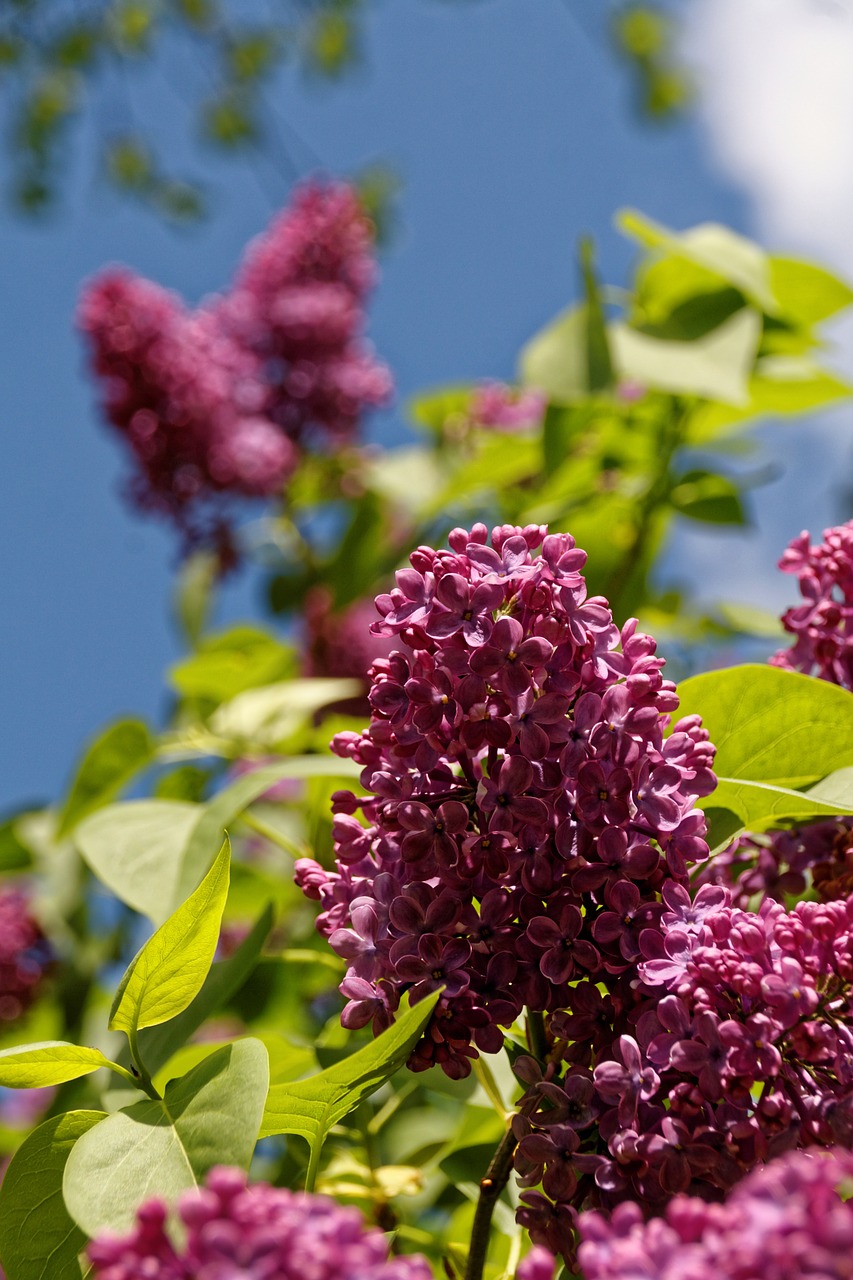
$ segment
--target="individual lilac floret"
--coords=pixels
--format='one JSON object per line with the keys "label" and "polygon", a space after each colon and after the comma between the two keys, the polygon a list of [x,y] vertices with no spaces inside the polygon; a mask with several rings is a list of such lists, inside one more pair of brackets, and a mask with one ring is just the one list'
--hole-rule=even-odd
{"label": "individual lilac floret", "polygon": [[478,1051],[495,1052],[524,1006],[541,1013],[564,1009],[571,982],[630,982],[640,932],[660,919],[662,885],[686,885],[686,867],[707,857],[704,819],[695,802],[713,788],[713,750],[696,716],[680,721],[666,742],[663,736],[677,703],[673,684],[663,678],[653,639],[638,632],[633,619],[619,632],[604,598],[588,598],[581,570],[586,556],[568,535],[549,535],[542,526],[485,528],[452,530],[449,551],[420,546],[390,592],[377,598],[376,636],[395,638],[396,650],[373,664],[369,729],[337,735],[332,749],[361,764],[362,796],[342,791],[335,798],[336,871],[326,872],[307,859],[297,866],[298,882],[323,905],[318,926],[349,966],[341,991],[346,995],[345,1025],[387,1027],[406,992],[415,1000],[443,986],[435,1015],[409,1061],[415,1071],[437,1064],[452,1077],[466,1076]]}
{"label": "individual lilac floret", "polygon": [[178,1212],[184,1228],[185,1243],[176,1247],[167,1231],[167,1206],[155,1199],[138,1209],[136,1226],[127,1237],[102,1237],[89,1244],[88,1253],[97,1280],[349,1280],[432,1280],[432,1272],[422,1256],[389,1257],[387,1240],[379,1230],[365,1228],[360,1212],[319,1196],[280,1189],[262,1183],[247,1185],[243,1171],[219,1167],[209,1174],[204,1188],[181,1197]]}
{"label": "individual lilac floret", "polygon": [[732,1192],[724,1204],[710,1204],[703,1200],[678,1195],[667,1207],[664,1216],[645,1222],[640,1207],[627,1201],[609,1219],[593,1212],[581,1215],[579,1259],[585,1280],[731,1280],[848,1280],[853,1250],[853,1202],[849,1199],[853,1169],[853,1154],[838,1148],[828,1151],[791,1153],[754,1172]]}

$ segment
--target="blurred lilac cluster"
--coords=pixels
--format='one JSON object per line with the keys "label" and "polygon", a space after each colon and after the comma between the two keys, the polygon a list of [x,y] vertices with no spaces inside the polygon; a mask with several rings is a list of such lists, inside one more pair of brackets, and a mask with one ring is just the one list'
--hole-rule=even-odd
{"label": "blurred lilac cluster", "polygon": [[850,1276],[853,1251],[853,1205],[849,1198],[853,1173],[853,1155],[845,1149],[791,1153],[752,1173],[731,1194],[724,1204],[709,1204],[703,1200],[680,1195],[669,1204],[663,1217],[645,1221],[640,1207],[629,1202],[619,1206],[609,1220],[596,1213],[586,1213],[579,1219],[582,1238],[579,1254],[585,1280],[719,1280],[845,1280]]}
{"label": "blurred lilac cluster", "polygon": [[248,249],[232,290],[191,311],[176,296],[123,268],[108,269],[86,287],[79,306],[78,323],[88,339],[107,417],[128,443],[138,468],[129,488],[136,505],[171,516],[188,539],[228,537],[221,501],[225,496],[264,497],[279,492],[298,462],[300,450],[317,431],[339,443],[353,435],[366,408],[383,403],[391,393],[391,378],[362,337],[365,297],[375,277],[371,227],[350,185],[311,183],[299,189],[292,203]]}
{"label": "blurred lilac cluster", "polygon": [[823,543],[812,545],[806,531],[792,541],[778,563],[782,571],[796,576],[804,603],[786,611],[782,619],[785,629],[796,637],[791,648],[777,652],[770,660],[774,665],[815,675],[848,688],[853,687],[853,520],[843,525],[825,530]]}
{"label": "blurred lilac cluster", "polygon": [[360,1213],[322,1197],[279,1189],[263,1183],[248,1185],[242,1171],[220,1167],[209,1173],[205,1187],[182,1197],[178,1211],[183,1228],[184,1243],[176,1247],[167,1233],[167,1206],[155,1199],[138,1209],[136,1226],[126,1238],[102,1237],[89,1245],[89,1257],[97,1280],[223,1280],[251,1277],[266,1280],[432,1280],[432,1271],[421,1256],[388,1258],[388,1244],[381,1231],[365,1228]]}
{"label": "blurred lilac cluster", "polygon": [[337,735],[333,750],[360,763],[366,796],[335,795],[335,872],[307,859],[296,865],[299,884],[324,907],[317,925],[350,966],[343,984],[345,1026],[388,1026],[405,991],[416,1001],[441,986],[444,991],[432,1021],[409,1062],[418,1071],[438,1063],[450,1077],[466,1076],[478,1051],[495,1052],[524,1006],[539,1012],[564,1009],[577,979],[586,991],[605,978],[618,1000],[631,1007],[640,932],[661,918],[660,886],[686,882],[687,866],[707,857],[704,818],[694,801],[713,790],[713,749],[696,717],[680,721],[665,742],[663,734],[678,703],[672,683],[663,679],[654,641],[628,622],[620,633],[603,598],[588,598],[581,570],[586,558],[569,535],[548,535],[544,527],[475,527],[451,532],[449,552],[419,547],[391,593],[377,598],[376,635],[397,637],[400,648],[372,665],[372,720],[366,732]]}
{"label": "blurred lilac cluster", "polygon": [[0,1025],[16,1020],[28,1009],[36,997],[44,975],[52,960],[50,947],[40,927],[32,915],[26,895],[19,889],[5,888],[0,891]]}

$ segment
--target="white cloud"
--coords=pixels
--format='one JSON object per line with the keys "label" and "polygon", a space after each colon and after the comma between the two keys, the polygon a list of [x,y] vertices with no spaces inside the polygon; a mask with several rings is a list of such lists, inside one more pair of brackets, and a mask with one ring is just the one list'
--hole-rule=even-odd
{"label": "white cloud", "polygon": [[812,254],[853,276],[853,0],[693,0],[685,9],[685,48],[688,61],[695,67],[702,91],[701,111],[718,165],[751,196],[761,237],[776,246]]}

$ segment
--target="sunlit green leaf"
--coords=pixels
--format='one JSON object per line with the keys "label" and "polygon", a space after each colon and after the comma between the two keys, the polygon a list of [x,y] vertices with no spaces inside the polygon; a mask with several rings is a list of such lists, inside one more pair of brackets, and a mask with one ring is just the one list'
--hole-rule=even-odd
{"label": "sunlit green leaf", "polygon": [[305,1138],[313,1150],[321,1145],[329,1129],[403,1066],[422,1033],[440,996],[439,991],[413,1006],[401,1010],[394,1025],[377,1037],[372,1043],[310,1079],[291,1084],[276,1085],[270,1090],[260,1135],[296,1134]]}
{"label": "sunlit green leaf", "polygon": [[585,306],[575,306],[563,312],[525,344],[519,356],[519,376],[523,384],[541,390],[550,398],[562,403],[572,403],[589,393],[586,342],[587,319]]}
{"label": "sunlit green leaf", "polygon": [[749,398],[749,377],[754,364],[761,328],[760,318],[754,310],[744,308],[704,337],[688,342],[663,340],[639,332],[620,322],[611,326],[610,337],[615,364],[621,377],[661,390],[702,397],[736,405],[745,405]]}
{"label": "sunlit green leaf", "polygon": [[203,806],[183,802],[159,800],[141,800],[108,806],[80,823],[74,833],[74,842],[85,860],[101,881],[122,901],[146,915],[158,924],[167,918],[178,901],[178,884],[183,882],[183,855],[191,833],[203,811]]}
{"label": "sunlit green leaf", "polygon": [[7,1049],[0,1051],[0,1088],[39,1088],[55,1085],[87,1075],[101,1068],[115,1066],[99,1050],[60,1041],[47,1041]]}
{"label": "sunlit green leaf", "polygon": [[195,891],[146,943],[132,962],[119,988],[111,1011],[110,1029],[122,1030],[132,1035],[137,1029],[158,1025],[183,1012],[201,990],[211,966],[217,945],[229,885],[230,843],[226,840],[212,867]]}
{"label": "sunlit green leaf", "polygon": [[626,209],[617,214],[616,225],[626,234],[648,248],[661,251],[697,264],[738,288],[763,311],[771,315],[777,313],[778,305],[771,288],[771,272],[769,259],[760,246],[724,226],[714,223],[702,224],[682,233],[673,232],[634,210]]}
{"label": "sunlit green leaf", "polygon": [[219,1012],[244,985],[255,969],[272,926],[274,915],[271,907],[267,906],[261,913],[250,932],[231,956],[214,964],[210,970],[200,991],[186,1009],[166,1023],[142,1031],[139,1040],[142,1057],[149,1071],[156,1074],[180,1047],[187,1044],[192,1036],[210,1017]]}
{"label": "sunlit green leaf", "polygon": [[255,746],[272,746],[286,738],[305,723],[321,708],[337,701],[358,696],[363,688],[361,681],[351,679],[317,678],[282,681],[242,692],[216,710],[210,721],[212,730],[220,737],[246,741]]}

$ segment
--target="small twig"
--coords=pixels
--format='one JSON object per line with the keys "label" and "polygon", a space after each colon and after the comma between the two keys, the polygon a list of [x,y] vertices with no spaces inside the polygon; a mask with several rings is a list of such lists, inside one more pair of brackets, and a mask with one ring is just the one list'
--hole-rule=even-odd
{"label": "small twig", "polygon": [[516,1140],[512,1130],[508,1128],[495,1152],[484,1177],[480,1183],[480,1191],[474,1218],[465,1276],[465,1280],[481,1280],[488,1251],[494,1209],[508,1181],[512,1169]]}

